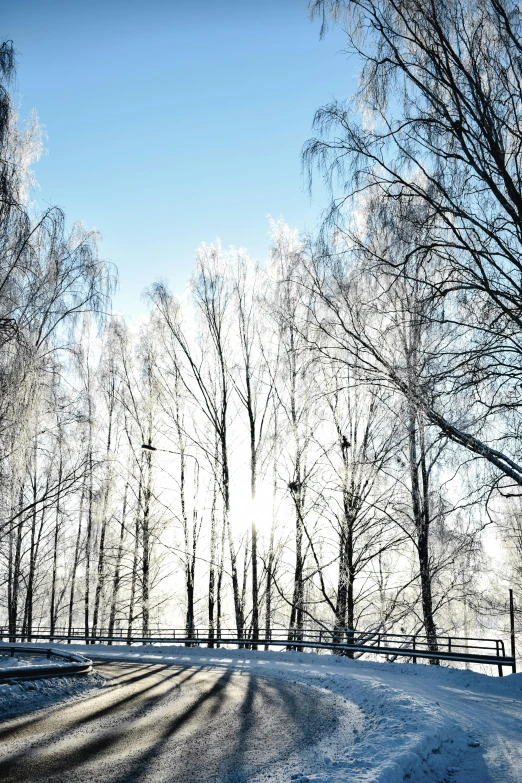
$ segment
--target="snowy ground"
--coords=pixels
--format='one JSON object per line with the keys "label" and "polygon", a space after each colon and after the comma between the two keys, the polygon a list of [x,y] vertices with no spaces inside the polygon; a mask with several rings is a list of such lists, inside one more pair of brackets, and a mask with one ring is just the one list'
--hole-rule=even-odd
{"label": "snowy ground", "polygon": [[63,665],[68,662],[57,656],[52,656],[48,660],[45,656],[41,656],[18,654],[12,656],[2,651],[0,653],[0,670],[11,669],[16,669],[20,667],[23,667],[39,665],[54,665],[58,666]]}
{"label": "snowy ground", "polygon": [[[336,694],[335,708],[339,713],[338,725],[343,728],[332,736],[327,756],[324,752],[324,738],[318,739],[316,752],[310,753],[310,736],[300,758],[294,759],[292,770],[271,770],[271,780],[307,780],[326,783],[394,783],[405,780],[439,783],[453,781],[457,783],[522,783],[522,675],[509,675],[501,679],[460,670],[422,665],[352,661],[327,655],[283,652],[256,652],[241,650],[212,650],[171,646],[119,647],[68,645],[67,650],[85,653],[91,658],[105,658],[235,670],[312,686]],[[21,686],[3,686],[0,690],[0,709],[9,704],[4,689],[17,687],[28,705],[33,697],[35,709],[42,706],[41,688],[50,688],[53,679],[36,684],[37,691],[29,691],[30,682]],[[88,678],[59,678],[77,682],[79,687],[91,688]]]}
{"label": "snowy ground", "polygon": [[43,679],[27,680],[18,682],[14,680],[0,683],[0,722],[8,718],[21,715],[50,706],[76,699],[80,699],[92,692],[92,689],[103,687],[104,679],[94,672],[89,674],[80,676],[61,676]]}
{"label": "snowy ground", "polygon": [[[62,658],[53,655],[48,659],[44,656],[26,654],[22,653],[11,656],[10,649],[2,649],[3,645],[0,649],[0,671],[8,671],[13,673],[13,678],[0,682],[0,720],[20,715],[58,703],[82,697],[94,688],[103,687],[104,679],[95,673],[81,676],[59,676],[59,668],[69,663]],[[50,678],[38,678],[18,681],[14,678],[28,667],[42,666],[57,668],[57,676]]]}

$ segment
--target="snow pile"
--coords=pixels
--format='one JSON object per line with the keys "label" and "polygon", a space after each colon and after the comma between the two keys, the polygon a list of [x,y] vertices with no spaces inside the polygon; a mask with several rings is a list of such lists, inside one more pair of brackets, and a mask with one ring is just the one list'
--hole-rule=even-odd
{"label": "snow pile", "polygon": [[[274,652],[196,648],[173,646],[116,647],[75,645],[75,651],[88,652],[89,657],[232,669],[309,685],[335,693],[344,699],[346,715],[344,734],[334,736],[328,754],[322,754],[320,741],[312,765],[309,755],[303,753],[303,765],[297,767],[290,778],[300,783],[343,783],[353,780],[363,783],[398,783],[408,779],[414,781],[468,783],[522,781],[522,675],[510,675],[501,679],[464,670],[423,665],[355,661],[330,655],[292,652]],[[353,723],[354,706],[359,707],[361,723]]]}
{"label": "snow pile", "polygon": [[3,653],[5,654],[0,654],[0,671],[7,669],[15,669],[19,667],[23,667],[39,665],[57,665],[55,666],[63,665],[68,662],[58,657],[51,656],[51,658],[47,660],[46,656],[17,654],[13,656]]}
{"label": "snow pile", "polygon": [[13,680],[0,683],[0,720],[13,717],[73,699],[80,699],[95,688],[102,687],[105,679],[95,672],[79,676],[58,676],[50,678],[19,681]]}

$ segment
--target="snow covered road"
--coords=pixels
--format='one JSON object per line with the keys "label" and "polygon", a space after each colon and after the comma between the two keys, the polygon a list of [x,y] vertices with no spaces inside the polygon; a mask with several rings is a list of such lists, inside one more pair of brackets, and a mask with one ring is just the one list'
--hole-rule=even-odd
{"label": "snow covered road", "polygon": [[113,647],[77,645],[72,648],[93,657],[119,658],[132,668],[97,667],[109,677],[107,687],[65,708],[41,710],[33,716],[0,724],[0,780],[12,783],[39,781],[107,781],[117,783],[169,781],[274,782],[308,779],[317,783],[398,783],[405,780],[433,783],[522,783],[522,674],[498,678],[455,669],[421,665],[351,661],[328,655],[173,647]]}
{"label": "snow covered road", "polygon": [[106,687],[71,705],[41,710],[32,716],[8,721],[0,726],[0,780],[5,783],[112,781],[116,783],[144,781],[183,781],[197,783],[204,781],[289,780],[300,764],[317,764],[316,754],[334,753],[363,721],[357,706],[349,709],[343,699],[331,693],[284,681],[274,681],[248,673],[204,668],[124,663],[106,663],[97,668],[107,679]]}

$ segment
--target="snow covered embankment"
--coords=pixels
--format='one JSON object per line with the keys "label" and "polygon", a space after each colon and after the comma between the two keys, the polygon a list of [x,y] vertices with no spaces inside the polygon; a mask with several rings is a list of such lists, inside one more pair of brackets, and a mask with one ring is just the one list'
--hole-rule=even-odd
{"label": "snow covered embankment", "polygon": [[[303,765],[296,767],[293,779],[318,783],[344,783],[355,780],[361,783],[399,783],[408,779],[414,781],[468,783],[522,781],[522,768],[516,759],[522,757],[522,675],[516,675],[499,679],[460,670],[422,665],[363,662],[310,653],[269,652],[237,650],[212,650],[171,646],[124,649],[97,645],[88,647],[90,657],[233,669],[269,677],[279,677],[325,689],[341,696],[350,715],[356,705],[364,715],[359,725],[352,724],[352,735],[342,734],[335,741],[335,751],[326,756],[319,753],[313,765],[303,757]],[[80,652],[88,649],[78,645],[73,648]],[[511,718],[505,721],[504,707]]]}
{"label": "snow covered embankment", "polygon": [[[63,659],[48,660],[42,656],[44,663],[56,669],[56,676],[42,679],[38,678],[18,681],[13,678],[0,683],[0,720],[25,713],[75,698],[82,698],[88,691],[103,685],[104,679],[96,673],[79,676],[61,676],[60,669],[64,664]],[[0,670],[12,672],[13,676],[35,665],[35,661],[40,660],[33,655],[16,655],[0,654]]]}

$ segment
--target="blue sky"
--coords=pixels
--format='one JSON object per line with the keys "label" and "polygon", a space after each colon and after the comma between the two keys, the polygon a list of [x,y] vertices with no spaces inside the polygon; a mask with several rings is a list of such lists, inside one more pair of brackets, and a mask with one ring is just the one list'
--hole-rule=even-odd
{"label": "blue sky", "polygon": [[102,254],[119,267],[120,285],[114,307],[133,318],[145,311],[141,291],[156,279],[165,277],[175,291],[181,292],[190,274],[194,250],[199,243],[220,237],[223,243],[245,246],[253,256],[264,257],[269,243],[267,213],[311,231],[327,199],[318,185],[310,201],[301,177],[300,150],[310,133],[314,110],[333,97],[346,98],[356,89],[356,63],[341,52],[345,41],[340,30],[333,30],[320,42],[318,23],[311,23],[306,12],[306,0],[181,0],[137,2],[133,0],[0,0],[0,35],[13,39],[18,55],[18,97],[23,117],[34,107],[46,128],[48,152],[34,168],[41,190],[35,195],[40,205],[60,204],[70,220],[81,220],[103,233]]}

